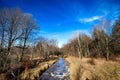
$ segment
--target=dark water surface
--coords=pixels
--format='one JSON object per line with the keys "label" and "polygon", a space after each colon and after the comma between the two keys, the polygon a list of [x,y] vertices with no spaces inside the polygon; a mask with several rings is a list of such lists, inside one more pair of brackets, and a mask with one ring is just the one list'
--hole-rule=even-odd
{"label": "dark water surface", "polygon": [[57,62],[51,66],[48,70],[44,72],[40,78],[40,80],[70,80],[69,77],[70,73],[69,73],[67,68],[68,68],[67,62],[62,58],[59,58]]}

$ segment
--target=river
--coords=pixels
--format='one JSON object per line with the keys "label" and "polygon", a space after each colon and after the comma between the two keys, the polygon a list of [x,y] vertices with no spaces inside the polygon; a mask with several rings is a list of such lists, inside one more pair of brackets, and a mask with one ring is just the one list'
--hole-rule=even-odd
{"label": "river", "polygon": [[62,58],[60,57],[56,63],[52,65],[49,69],[44,72],[40,78],[40,80],[71,80],[69,79],[70,73],[68,71],[68,65],[67,61],[66,61]]}

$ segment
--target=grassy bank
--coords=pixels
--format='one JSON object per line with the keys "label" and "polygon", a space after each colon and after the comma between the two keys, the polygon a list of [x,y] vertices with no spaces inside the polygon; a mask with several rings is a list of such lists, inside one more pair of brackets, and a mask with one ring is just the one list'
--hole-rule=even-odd
{"label": "grassy bank", "polygon": [[71,74],[70,76],[71,80],[120,80],[120,63],[119,63],[120,61],[107,61],[104,59],[102,59],[98,58],[100,59],[86,58],[80,59],[76,57],[70,56],[65,59],[70,63],[70,65],[69,70]]}
{"label": "grassy bank", "polygon": [[43,72],[47,69],[55,62],[57,61],[55,60],[50,60],[52,61],[43,62],[39,64],[39,65],[34,68],[26,70],[20,75],[20,79],[24,80],[27,79],[31,80],[35,80],[35,78],[39,78]]}
{"label": "grassy bank", "polygon": [[52,58],[44,59],[39,59],[41,58],[37,59],[39,58],[36,59],[36,58],[32,60],[27,60],[20,63],[13,64],[15,65],[13,66],[18,65],[20,66],[17,66],[7,70],[7,71],[0,73],[0,80],[19,80],[17,79],[23,80],[27,80],[25,79],[30,80],[38,80],[38,79],[42,74],[42,73],[48,69],[55,61],[56,63],[57,57],[50,57]]}

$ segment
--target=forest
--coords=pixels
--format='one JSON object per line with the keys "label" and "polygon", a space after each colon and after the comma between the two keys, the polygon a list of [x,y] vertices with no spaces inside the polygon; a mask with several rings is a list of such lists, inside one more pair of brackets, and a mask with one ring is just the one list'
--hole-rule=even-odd
{"label": "forest", "polygon": [[[36,36],[39,34],[40,28],[37,23],[35,19],[32,15],[22,12],[19,8],[2,8],[0,11],[0,74],[1,78],[5,76],[6,76],[7,80],[15,80],[20,79],[21,75],[26,71],[30,69],[35,68],[39,64],[45,62],[53,61],[53,62],[48,63],[51,65],[47,65],[48,67],[52,65],[55,59],[56,60],[58,57],[62,57],[66,59],[70,63],[74,65],[74,64],[70,62],[77,60],[76,62],[78,67],[78,70],[81,65],[78,65],[81,60],[88,59],[87,62],[91,64],[92,65],[98,65],[94,62],[99,59],[104,60],[105,64],[110,61],[117,62],[118,62],[115,68],[118,72],[112,73],[111,73],[113,78],[111,80],[119,80],[120,78],[119,72],[120,72],[119,62],[120,60],[120,16],[113,24],[110,20],[104,19],[101,20],[100,23],[94,24],[93,27],[90,32],[90,36],[84,33],[75,33],[73,38],[68,41],[68,43],[64,44],[62,48],[58,48],[58,41],[55,39],[51,39],[41,36]],[[75,70],[79,72],[75,72],[76,74],[75,78],[70,80],[84,80],[86,79],[82,79],[77,79],[82,77],[81,76],[77,76],[82,74],[77,70]],[[99,76],[94,76],[95,79],[91,79],[90,80],[109,80],[111,79],[109,78],[104,79]],[[32,79],[28,79],[25,78],[20,80],[35,80],[34,78]],[[27,77],[30,74],[26,74]],[[112,62],[110,65],[113,66]],[[71,68],[75,67],[73,66],[74,67],[69,67]],[[89,79],[87,79],[85,80],[89,80]],[[41,69],[37,70],[38,71]]]}

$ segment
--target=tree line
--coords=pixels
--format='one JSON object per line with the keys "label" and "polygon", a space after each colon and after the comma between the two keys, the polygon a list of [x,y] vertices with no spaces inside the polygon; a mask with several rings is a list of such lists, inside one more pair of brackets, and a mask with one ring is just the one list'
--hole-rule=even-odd
{"label": "tree line", "polygon": [[[0,9],[0,70],[2,69],[4,70],[11,66],[11,63],[16,64],[19,62],[22,62],[24,60],[24,56],[26,59],[28,57],[25,57],[26,54],[38,54],[38,55],[43,57],[44,58],[48,58],[50,54],[58,53],[57,40],[53,39],[49,39],[42,37],[41,37],[37,35],[40,27],[38,25],[35,19],[32,15],[32,14],[22,12],[19,8],[4,8]],[[11,60],[15,59],[14,60],[14,61]],[[12,63],[15,62],[17,63]]]}
{"label": "tree line", "polygon": [[74,34],[78,36],[72,39],[65,45],[61,48],[62,53],[66,55],[71,55],[81,57],[79,58],[86,57],[103,57],[107,59],[105,60],[109,60],[112,56],[120,55],[120,17],[119,17],[114,24],[114,25],[109,21],[105,19],[104,19],[98,24],[94,25],[93,29],[90,36],[89,36],[84,33],[80,33],[76,34]]}
{"label": "tree line", "polygon": [[60,51],[57,45],[57,43],[58,43],[56,39],[50,39],[43,37],[39,36],[41,37],[38,37],[37,41],[38,39],[37,43],[33,48],[34,55],[35,54],[41,54],[38,56],[41,56],[43,58],[47,58],[51,57],[55,55],[58,56],[60,53]]}

